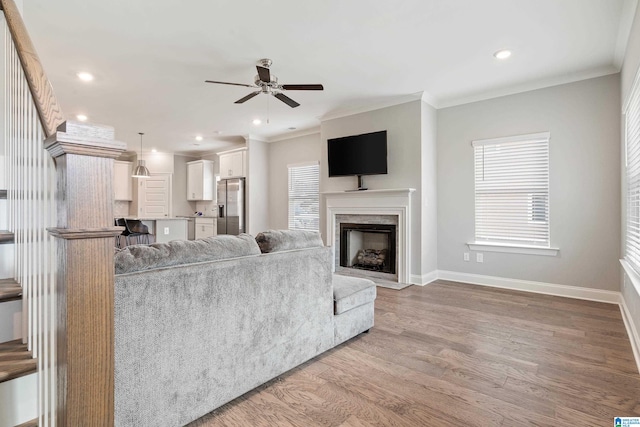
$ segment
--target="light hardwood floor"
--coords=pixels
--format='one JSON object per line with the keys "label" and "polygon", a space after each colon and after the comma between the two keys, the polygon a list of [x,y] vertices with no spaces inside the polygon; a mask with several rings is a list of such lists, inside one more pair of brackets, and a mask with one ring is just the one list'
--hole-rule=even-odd
{"label": "light hardwood floor", "polygon": [[191,427],[218,426],[518,426],[612,426],[614,416],[640,416],[640,379],[618,306],[614,305],[439,281],[424,287],[412,286],[400,291],[378,288],[375,325],[368,334],[363,334],[245,395],[192,423]]}

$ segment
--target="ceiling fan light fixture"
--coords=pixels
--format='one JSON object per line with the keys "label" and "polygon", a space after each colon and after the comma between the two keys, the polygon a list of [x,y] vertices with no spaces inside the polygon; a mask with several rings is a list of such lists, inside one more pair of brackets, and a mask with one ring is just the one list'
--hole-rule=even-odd
{"label": "ceiling fan light fixture", "polygon": [[150,173],[148,169],[145,165],[145,160],[142,159],[142,136],[145,134],[140,132],[139,134],[140,136],[140,157],[137,163],[138,163],[133,173],[132,177],[137,178],[148,178],[150,177]]}
{"label": "ceiling fan light fixture", "polygon": [[237,104],[242,104],[260,94],[270,94],[278,99],[292,108],[297,108],[300,104],[282,93],[282,91],[293,90],[305,90],[320,91],[324,89],[322,84],[280,84],[277,77],[271,74],[270,67],[273,62],[269,59],[265,58],[258,61],[256,67],[258,74],[255,78],[253,85],[238,83],[209,80],[205,80],[206,83],[240,86],[253,88],[257,90],[234,102]]}

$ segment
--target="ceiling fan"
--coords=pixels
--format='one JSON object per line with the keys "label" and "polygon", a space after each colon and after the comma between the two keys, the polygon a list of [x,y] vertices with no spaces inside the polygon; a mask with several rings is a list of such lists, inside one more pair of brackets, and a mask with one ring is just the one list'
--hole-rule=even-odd
{"label": "ceiling fan", "polygon": [[262,93],[271,95],[293,108],[298,107],[300,104],[282,93],[283,90],[323,90],[323,85],[319,84],[279,84],[276,76],[270,73],[270,67],[273,62],[269,59],[265,58],[258,61],[256,67],[258,73],[255,77],[255,85],[207,80],[206,83],[211,83],[241,86],[260,89],[236,101],[235,104],[241,104]]}

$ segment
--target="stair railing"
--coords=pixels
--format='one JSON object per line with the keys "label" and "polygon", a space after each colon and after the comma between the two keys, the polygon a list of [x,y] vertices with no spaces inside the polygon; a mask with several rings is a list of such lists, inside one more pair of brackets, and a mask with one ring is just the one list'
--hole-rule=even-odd
{"label": "stair railing", "polygon": [[[8,209],[8,228],[14,235],[14,278],[22,286],[22,337],[37,360],[38,376],[38,414],[48,414],[55,405],[55,347],[55,250],[53,238],[45,229],[56,225],[55,187],[55,168],[53,160],[43,148],[44,133],[19,60],[8,30],[5,25],[4,138]],[[39,425],[49,425],[42,417]]]}
{"label": "stair railing", "polygon": [[114,236],[121,232],[121,227],[113,227],[113,160],[125,150],[126,145],[114,140],[114,128],[65,120],[14,1],[0,0],[7,27],[5,49],[5,152],[10,230],[15,236],[15,275],[23,290],[24,336],[38,363],[38,426],[112,426],[114,421],[114,373],[113,294],[114,272],[113,258]]}

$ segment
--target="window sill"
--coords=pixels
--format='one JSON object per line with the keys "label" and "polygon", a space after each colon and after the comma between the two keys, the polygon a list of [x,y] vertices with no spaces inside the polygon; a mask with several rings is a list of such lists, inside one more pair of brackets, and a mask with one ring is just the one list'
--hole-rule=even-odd
{"label": "window sill", "polygon": [[558,248],[550,248],[525,245],[520,245],[496,243],[480,242],[470,242],[466,244],[470,250],[477,251],[510,253],[534,255],[549,256],[558,256],[560,249]]}

